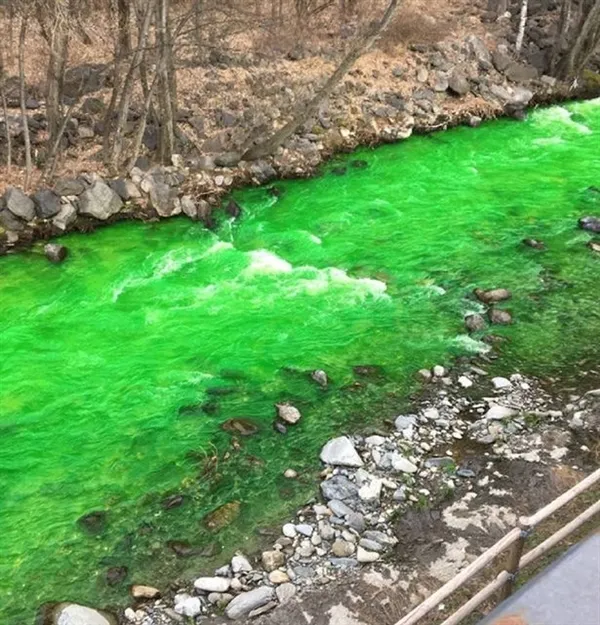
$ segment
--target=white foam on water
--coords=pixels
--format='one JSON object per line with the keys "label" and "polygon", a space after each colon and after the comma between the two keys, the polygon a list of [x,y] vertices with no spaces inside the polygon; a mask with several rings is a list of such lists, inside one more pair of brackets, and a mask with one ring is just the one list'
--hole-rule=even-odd
{"label": "white foam on water", "polygon": [[311,241],[317,244],[322,244],[322,239],[319,237],[311,233],[309,233],[309,237]]}
{"label": "white foam on water", "polygon": [[293,268],[289,262],[273,253],[263,249],[259,250],[251,251],[247,253],[250,259],[250,265],[244,270],[243,274],[264,273],[288,273],[292,272]]}
{"label": "white foam on water", "polygon": [[486,353],[491,350],[491,346],[483,342],[484,341],[477,340],[468,335],[459,335],[454,338],[452,342],[466,351],[472,353]]}
{"label": "white foam on water", "polygon": [[542,138],[533,139],[532,144],[541,146],[562,144],[566,143],[565,140],[557,136]]}
{"label": "white foam on water", "polygon": [[540,111],[535,114],[535,120],[543,122],[558,122],[568,127],[573,128],[584,134],[593,134],[593,131],[587,126],[576,121],[571,118],[571,113],[567,108],[556,106],[551,108]]}
{"label": "white foam on water", "polygon": [[343,270],[336,268],[315,269],[314,267],[303,267],[302,270],[311,270],[316,271],[315,277],[302,279],[299,285],[304,291],[312,295],[316,295],[328,290],[334,285],[341,285],[349,287],[350,292],[362,300],[369,296],[376,298],[389,297],[386,292],[388,286],[383,282],[378,280],[367,278],[352,278]]}
{"label": "white foam on water", "polygon": [[217,241],[207,249],[203,251],[177,250],[179,249],[171,250],[157,260],[150,275],[145,277],[128,277],[112,290],[112,301],[116,302],[119,298],[126,290],[146,285],[176,272],[189,265],[225,250],[234,248],[231,242]]}

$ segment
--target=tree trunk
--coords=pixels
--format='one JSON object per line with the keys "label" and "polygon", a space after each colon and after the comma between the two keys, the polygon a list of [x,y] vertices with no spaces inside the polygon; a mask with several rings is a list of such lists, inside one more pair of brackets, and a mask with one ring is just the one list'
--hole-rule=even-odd
{"label": "tree trunk", "polygon": [[293,118],[285,125],[264,141],[247,150],[242,156],[243,160],[253,160],[261,158],[273,153],[276,149],[288,139],[317,111],[320,104],[334,89],[360,56],[364,54],[375,42],[381,33],[389,24],[401,0],[391,0],[380,22],[364,37],[357,40],[340,64],[323,86],[308,103],[299,108]]}
{"label": "tree trunk", "polygon": [[7,154],[6,163],[9,174],[12,164],[12,138],[10,133],[7,102],[6,97],[6,76],[3,51],[0,48],[0,97],[2,101],[2,105],[5,127],[5,133],[7,144]]}
{"label": "tree trunk", "polygon": [[523,42],[527,20],[528,10],[528,0],[522,0],[520,16],[519,27],[518,33],[515,46],[517,56],[520,54]]}
{"label": "tree trunk", "polygon": [[598,46],[597,31],[600,20],[600,0],[595,0],[577,33],[576,38],[566,58],[564,73],[565,77],[576,77],[581,71],[585,62]]}
{"label": "tree trunk", "polygon": [[174,151],[174,99],[173,88],[174,82],[172,74],[172,50],[169,31],[169,0],[157,0],[157,49],[158,57],[157,61],[158,81],[159,122],[160,126],[159,145],[159,152],[161,161],[166,162],[170,159]]}
{"label": "tree trunk", "polygon": [[51,144],[55,141],[61,124],[61,109],[64,78],[68,57],[68,46],[69,40],[66,7],[58,0],[53,4],[53,14],[54,22],[49,33],[49,56],[47,72],[47,98],[46,105],[48,122],[49,138]]}
{"label": "tree trunk", "polygon": [[572,0],[562,0],[561,11],[559,22],[559,31],[553,46],[552,55],[550,65],[550,72],[554,73],[556,69],[562,50],[567,40],[571,22],[571,18]]}
{"label": "tree trunk", "polygon": [[26,97],[25,74],[24,64],[25,56],[25,43],[27,27],[27,17],[23,16],[21,19],[21,24],[19,38],[18,62],[19,68],[20,102],[23,130],[25,150],[26,168],[26,173],[24,186],[26,191],[28,190],[32,173],[32,166],[30,136],[26,106]]}

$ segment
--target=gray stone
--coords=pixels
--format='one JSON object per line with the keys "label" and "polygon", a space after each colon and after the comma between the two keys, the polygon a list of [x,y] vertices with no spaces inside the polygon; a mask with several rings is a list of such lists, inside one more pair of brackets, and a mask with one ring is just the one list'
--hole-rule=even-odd
{"label": "gray stone", "polygon": [[487,325],[483,316],[479,314],[470,314],[465,317],[465,326],[469,332],[477,332],[485,330]]}
{"label": "gray stone", "polygon": [[425,462],[425,466],[429,468],[435,468],[448,467],[454,465],[454,460],[450,457],[446,456],[444,457],[436,457],[428,458]]}
{"label": "gray stone", "polygon": [[513,417],[517,415],[518,411],[514,409],[499,405],[492,405],[489,410],[485,413],[484,418],[490,420],[500,420]]}
{"label": "gray stone", "polygon": [[262,586],[250,591],[242,593],[233,599],[228,605],[225,611],[226,616],[233,620],[238,620],[246,616],[251,612],[267,604],[273,600],[275,595],[273,588]]}
{"label": "gray stone", "polygon": [[396,430],[400,432],[409,428],[416,424],[416,416],[412,415],[399,415],[395,420],[395,424]]}
{"label": "gray stone", "polygon": [[53,617],[52,623],[56,625],[112,625],[116,624],[116,620],[109,615],[101,612],[89,607],[72,603],[67,604],[61,604],[55,609]]}
{"label": "gray stone", "polygon": [[448,88],[455,94],[461,96],[465,95],[470,92],[470,86],[469,82],[466,77],[463,73],[455,70],[451,74],[448,80]]}
{"label": "gray stone", "polygon": [[84,182],[80,179],[68,178],[70,179],[60,179],[55,183],[54,190],[59,196],[74,196],[81,195],[85,190],[86,186]]}
{"label": "gray stone", "polygon": [[295,526],[295,528],[298,533],[307,537],[310,537],[313,533],[314,529],[311,525],[307,524],[299,524]]}
{"label": "gray stone", "polygon": [[4,209],[5,210],[0,210],[0,226],[1,226],[10,231],[16,232],[24,230],[25,226],[21,220],[20,220],[8,210]]}
{"label": "gray stone", "polygon": [[91,187],[85,190],[79,199],[79,210],[80,214],[92,217],[101,220],[105,220],[119,212],[123,205],[121,198],[108,185],[101,181],[96,181]]}
{"label": "gray stone", "polygon": [[384,546],[377,542],[366,538],[362,538],[359,543],[360,547],[368,551],[375,552],[379,553],[385,550]]}
{"label": "gray stone", "polygon": [[354,558],[349,558],[330,558],[329,562],[334,568],[345,569],[352,569],[358,567],[358,561]]}
{"label": "gray stone", "polygon": [[140,198],[141,194],[136,184],[132,180],[121,178],[109,181],[109,186],[120,196],[122,200],[126,202],[136,198]]}
{"label": "gray stone", "polygon": [[342,475],[336,475],[331,478],[321,483],[320,488],[325,499],[330,500],[334,499],[336,500],[345,501],[351,499],[356,499],[358,496],[358,487],[346,477]]}
{"label": "gray stone", "polygon": [[587,216],[582,218],[578,221],[579,228],[588,231],[596,233],[600,233],[600,217],[591,216]]}
{"label": "gray stone", "polygon": [[507,311],[499,309],[493,308],[488,311],[488,316],[491,323],[499,325],[508,325],[512,323],[512,315]]}
{"label": "gray stone", "polygon": [[181,207],[183,214],[184,214],[191,219],[195,220],[198,219],[198,208],[195,203],[192,197],[188,195],[186,195],[181,198]]}
{"label": "gray stone", "polygon": [[80,139],[84,140],[93,139],[94,137],[94,131],[91,127],[83,125],[79,125],[77,129],[77,134]]}
{"label": "gray stone", "polygon": [[333,544],[331,548],[332,553],[337,557],[344,558],[351,556],[355,550],[355,546],[351,543],[345,540],[337,539]]}
{"label": "gray stone", "polygon": [[278,601],[282,605],[288,602],[296,593],[296,589],[293,583],[285,583],[278,586],[275,591]]}
{"label": "gray stone", "polygon": [[476,58],[481,68],[487,70],[492,69],[491,54],[483,40],[474,35],[469,35],[465,40],[468,45],[471,52]]}
{"label": "gray stone", "polygon": [[400,454],[395,451],[392,455],[391,463],[393,471],[408,473],[415,473],[418,467]]}
{"label": "gray stone", "polygon": [[346,522],[347,526],[359,533],[361,533],[365,530],[366,526],[365,520],[363,514],[357,512],[353,512],[346,517]]}
{"label": "gray stone", "polygon": [[62,245],[53,243],[49,243],[44,246],[44,253],[47,259],[53,263],[58,264],[65,260],[68,253],[68,251],[66,247]]}
{"label": "gray stone", "polygon": [[177,214],[181,212],[181,206],[177,199],[177,194],[176,190],[166,183],[152,179],[147,186],[149,198],[149,205],[162,217],[169,217]]}
{"label": "gray stone", "polygon": [[30,221],[34,219],[36,215],[34,202],[24,193],[20,189],[13,187],[9,187],[5,193],[3,200],[5,206],[13,215],[26,221]]}
{"label": "gray stone", "polygon": [[506,53],[500,50],[495,50],[492,54],[492,60],[493,64],[497,71],[502,72],[506,70],[513,61],[512,57]]}
{"label": "gray stone", "polygon": [[344,436],[330,440],[322,449],[320,455],[322,462],[335,466],[359,467],[363,466],[363,462],[351,441],[348,437]]}
{"label": "gray stone", "polygon": [[491,380],[495,389],[501,390],[502,389],[512,388],[512,382],[506,378],[502,377],[495,377]]}
{"label": "gray stone", "polygon": [[60,196],[48,189],[42,189],[34,194],[33,199],[35,205],[35,209],[38,216],[43,219],[48,219],[58,214],[61,208]]}
{"label": "gray stone", "polygon": [[335,516],[342,518],[355,511],[343,502],[335,499],[334,499],[328,502],[328,506]]}
{"label": "gray stone", "polygon": [[77,211],[75,207],[69,202],[62,205],[58,213],[52,220],[53,225],[64,232],[72,223],[74,223],[77,217]]}
{"label": "gray stone", "polygon": [[538,71],[534,66],[513,62],[506,68],[504,72],[507,78],[513,82],[525,82],[536,79],[538,76]]}
{"label": "gray stone", "polygon": [[380,531],[374,530],[369,530],[364,532],[363,538],[372,541],[374,541],[385,547],[392,547],[397,543],[397,539],[386,534]]}
{"label": "gray stone", "polygon": [[216,166],[226,168],[231,168],[236,166],[240,161],[240,154],[235,152],[226,152],[215,155],[214,160]]}
{"label": "gray stone", "polygon": [[328,384],[328,378],[326,372],[322,370],[316,370],[311,373],[311,378],[321,386],[321,387],[326,388]]}

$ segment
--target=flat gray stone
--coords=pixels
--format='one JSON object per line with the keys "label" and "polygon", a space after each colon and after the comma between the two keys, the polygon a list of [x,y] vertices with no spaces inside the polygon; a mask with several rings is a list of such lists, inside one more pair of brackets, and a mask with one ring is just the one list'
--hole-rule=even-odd
{"label": "flat gray stone", "polygon": [[4,203],[6,207],[13,215],[26,221],[30,221],[34,219],[36,215],[34,202],[24,193],[19,188],[9,187],[4,196]]}
{"label": "flat gray stone", "polygon": [[274,588],[263,586],[241,594],[234,598],[228,605],[225,610],[226,616],[233,620],[238,620],[246,616],[251,612],[267,604],[273,600],[275,596]]}
{"label": "flat gray stone", "polygon": [[321,483],[320,487],[324,498],[328,500],[336,500],[345,501],[351,499],[356,499],[358,496],[358,488],[356,484],[351,481],[346,477],[342,475],[336,475],[331,478]]}

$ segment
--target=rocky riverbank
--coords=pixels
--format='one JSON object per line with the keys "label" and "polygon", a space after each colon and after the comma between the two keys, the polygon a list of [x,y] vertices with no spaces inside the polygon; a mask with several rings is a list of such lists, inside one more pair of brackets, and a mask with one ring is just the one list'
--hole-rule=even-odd
{"label": "rocky riverbank", "polygon": [[[159,220],[182,214],[212,227],[216,208],[228,205],[223,200],[235,187],[263,184],[282,178],[310,176],[335,153],[348,152],[359,146],[370,146],[407,139],[413,134],[432,132],[460,124],[479,125],[482,120],[505,115],[523,119],[528,107],[600,95],[598,75],[589,71],[583,81],[571,84],[561,83],[542,73],[533,64],[514,58],[510,52],[511,22],[499,20],[492,25],[473,27],[481,36],[470,34],[462,40],[410,45],[397,66],[395,57],[376,52],[361,60],[312,121],[269,158],[253,162],[240,161],[240,150],[252,130],[238,115],[217,108],[218,119],[198,129],[198,119],[192,111],[182,112],[181,123],[204,138],[203,142],[196,141],[183,155],[175,155],[171,166],[155,166],[145,157],[140,158],[134,168],[121,178],[108,178],[99,173],[82,171],[73,176],[60,178],[50,187],[43,186],[29,196],[16,187],[8,187],[0,200],[0,255],[70,231],[84,232],[123,219]],[[90,96],[74,114],[74,136],[82,140],[81,129],[93,128],[100,123],[93,115],[103,109],[101,100]],[[293,102],[276,101],[282,110],[293,108]],[[85,140],[100,140],[101,134],[85,133]],[[44,123],[40,117],[39,128],[43,133]],[[233,216],[240,215],[234,206]]]}
{"label": "rocky riverbank", "polygon": [[[429,584],[447,581],[487,542],[516,524],[517,513],[506,503],[521,486],[520,477],[565,470],[575,479],[597,463],[600,432],[600,370],[586,362],[575,383],[536,379],[515,373],[502,377],[488,374],[493,354],[483,354],[475,361],[459,363],[450,371],[441,366],[418,372],[425,385],[411,412],[399,415],[381,430],[365,434],[349,434],[328,441],[319,454],[324,466],[318,496],[281,527],[281,534],[270,548],[259,554],[238,554],[219,569],[161,597],[161,589],[135,585],[130,589],[136,603],[121,614],[121,622],[139,625],[162,625],[187,622],[218,622],[222,619],[244,622],[272,611],[265,623],[314,622],[310,619],[289,620],[305,602],[314,610],[328,585],[335,589],[335,596],[343,602],[346,585],[362,580],[385,589],[417,589],[405,602],[405,609],[425,595]],[[446,530],[460,534],[439,540],[441,555],[426,562],[414,563],[409,578],[400,582],[396,568],[406,552],[429,540],[426,529],[417,538],[407,525],[414,516],[441,505]],[[108,625],[117,617],[62,603],[46,613],[46,623],[60,623],[60,616],[84,610],[87,624]],[[356,619],[341,603],[328,617],[316,607],[317,623],[371,623]],[[521,493],[535,508],[539,503],[539,494]],[[297,476],[291,466],[286,475],[292,480]],[[477,537],[468,531],[475,528]]]}

